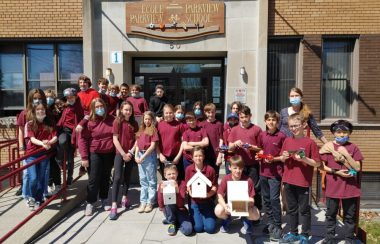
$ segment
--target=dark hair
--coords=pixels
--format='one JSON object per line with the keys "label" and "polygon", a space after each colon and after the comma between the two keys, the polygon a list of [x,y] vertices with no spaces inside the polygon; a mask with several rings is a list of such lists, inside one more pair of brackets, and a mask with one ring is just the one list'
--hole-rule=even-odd
{"label": "dark hair", "polygon": [[275,118],[278,122],[280,119],[280,114],[276,111],[272,110],[268,110],[270,111],[267,111],[264,117],[264,120],[266,120],[270,118]]}
{"label": "dark hair", "polygon": [[32,120],[33,116],[32,114],[33,106],[33,98],[35,94],[39,94],[41,97],[42,103],[45,105],[47,105],[46,97],[44,92],[40,89],[32,89],[28,94],[26,110],[26,120],[28,121]]}
{"label": "dark hair", "polygon": [[128,89],[129,89],[129,85],[127,83],[123,83],[120,85],[120,89],[123,87],[127,88]]}
{"label": "dark hair", "polygon": [[198,107],[198,104],[201,108],[200,109],[202,110],[202,102],[200,101],[196,101],[193,105],[193,109],[194,111],[197,105]]}
{"label": "dark hair", "polygon": [[350,134],[351,134],[353,130],[353,126],[349,121],[345,120],[338,120],[336,121],[330,125],[330,129],[331,133],[334,133],[336,130],[341,129],[346,131],[348,130]]}
{"label": "dark hair", "polygon": [[79,77],[77,81],[78,85],[81,79],[82,81],[83,79],[83,81],[88,83],[89,87],[91,86],[91,80],[88,76],[84,75],[83,75],[79,76]]}
{"label": "dark hair", "polygon": [[[134,116],[134,109],[132,103],[128,101],[124,101],[120,104],[119,109],[119,113],[116,119],[117,119],[118,124],[120,127],[122,122],[125,119],[121,111],[125,105],[129,105],[131,108],[132,112],[128,122],[134,127],[136,133],[137,129],[138,131],[138,126]],[[119,128],[119,132],[120,130],[122,128]]]}
{"label": "dark hair", "polygon": [[239,101],[235,101],[231,103],[230,109],[232,110],[232,107],[235,105],[239,106],[238,107],[238,112],[242,107],[243,106],[242,103]]}
{"label": "dark hair", "polygon": [[50,115],[49,117],[47,111],[48,113],[47,105],[42,103],[41,103],[32,108],[32,119],[30,122],[31,124],[30,129],[35,133],[37,133],[38,129],[38,122],[36,116],[36,110],[39,106],[43,106],[46,116],[42,122],[43,125],[44,123],[44,127],[43,130],[47,130],[50,134],[53,130],[54,125]]}
{"label": "dark hair", "polygon": [[97,84],[104,84],[108,86],[109,84],[109,83],[108,79],[104,78],[100,78],[100,80],[99,78]]}
{"label": "dark hair", "polygon": [[195,119],[195,115],[194,112],[190,111],[191,112],[186,112],[185,116],[185,120],[192,119],[196,120]]}
{"label": "dark hair", "polygon": [[156,84],[155,90],[159,89],[164,90],[164,86],[160,84],[158,84],[157,86]]}
{"label": "dark hair", "polygon": [[243,105],[241,109],[240,109],[238,113],[241,114],[239,113],[243,113],[245,115],[251,115],[251,111],[249,107],[245,105]]}

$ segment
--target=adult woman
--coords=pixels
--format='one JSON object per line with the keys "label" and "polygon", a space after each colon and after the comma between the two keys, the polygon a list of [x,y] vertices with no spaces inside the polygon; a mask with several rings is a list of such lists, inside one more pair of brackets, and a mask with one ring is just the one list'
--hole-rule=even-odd
{"label": "adult woman", "polygon": [[318,126],[316,121],[310,110],[309,106],[302,101],[303,93],[301,89],[295,87],[290,90],[289,95],[289,99],[291,106],[282,109],[280,113],[280,122],[279,129],[288,137],[293,136],[288,127],[288,117],[295,113],[300,113],[304,117],[313,133],[322,143],[327,143],[327,139],[325,137],[323,133]]}

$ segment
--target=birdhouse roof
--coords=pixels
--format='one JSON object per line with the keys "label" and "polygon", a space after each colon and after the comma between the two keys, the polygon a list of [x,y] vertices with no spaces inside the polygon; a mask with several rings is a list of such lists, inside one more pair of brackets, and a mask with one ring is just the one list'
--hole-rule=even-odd
{"label": "birdhouse roof", "polygon": [[195,174],[193,176],[187,183],[187,186],[189,186],[193,183],[198,179],[202,180],[202,181],[210,187],[211,187],[212,183],[206,176],[199,171]]}

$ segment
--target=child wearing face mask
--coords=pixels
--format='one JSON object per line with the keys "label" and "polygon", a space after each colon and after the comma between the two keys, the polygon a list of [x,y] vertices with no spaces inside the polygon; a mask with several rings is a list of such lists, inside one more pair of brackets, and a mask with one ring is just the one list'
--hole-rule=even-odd
{"label": "child wearing face mask", "polygon": [[187,124],[185,118],[185,107],[179,104],[174,107],[175,119],[176,120],[181,123],[186,127],[187,127]]}
{"label": "child wearing face mask", "polygon": [[79,98],[75,89],[73,88],[67,88],[62,92],[66,100],[66,105],[63,111],[60,119],[57,124],[60,131],[58,138],[57,150],[56,159],[57,163],[62,166],[64,158],[64,154],[66,153],[67,167],[68,172],[67,177],[67,184],[70,185],[73,179],[74,159],[74,155],[75,149],[73,137],[73,131],[76,125],[82,120],[84,116],[84,112]]}
{"label": "child wearing face mask", "polygon": [[142,89],[140,85],[134,84],[131,88],[131,96],[127,98],[127,101],[131,102],[133,106],[135,118],[139,125],[140,124],[141,124],[143,113],[144,115],[144,112],[149,110],[149,108],[147,102],[144,97],[142,97],[141,98],[140,93]]}
{"label": "child wearing face mask", "polygon": [[109,90],[108,96],[109,94],[108,101],[109,99],[108,113],[113,116],[116,116],[117,112],[118,108],[119,110],[120,99],[118,96],[118,94],[120,90],[118,85],[114,84],[110,84],[108,88]]}
{"label": "child wearing face mask", "polygon": [[196,101],[193,106],[193,111],[195,115],[197,122],[199,123],[205,120],[203,112],[202,103],[201,101]]}
{"label": "child wearing face mask", "polygon": [[[26,153],[31,154],[37,150],[42,148],[49,150],[52,146],[57,140],[56,131],[54,125],[54,123],[50,117],[46,116],[46,105],[41,103],[33,108],[32,113],[33,115],[32,120],[27,123],[27,136],[29,139]],[[33,211],[38,209],[43,201],[43,197],[44,189],[47,185],[46,180],[46,171],[49,164],[49,158],[46,158],[41,161],[27,168],[29,181],[29,190],[31,195],[28,201],[29,208]],[[38,158],[44,155],[46,152],[41,152],[26,159],[27,164],[31,163]]]}
{"label": "child wearing face mask", "polygon": [[[238,125],[239,119],[239,118],[237,114],[232,112],[227,117],[227,123],[226,121],[227,126],[224,126],[223,137],[223,145],[227,147],[228,147],[229,143],[228,138],[231,132],[232,128]],[[229,161],[232,156],[235,155],[233,152],[227,149],[228,150],[220,150],[221,154],[222,152],[224,156],[225,166],[225,170],[226,174],[230,174],[229,165]]]}
{"label": "child wearing face mask", "polygon": [[326,179],[326,192],[325,190],[327,208],[326,217],[326,229],[327,235],[322,243],[335,243],[339,242],[335,238],[336,217],[338,212],[340,201],[343,208],[343,218],[345,243],[355,243],[355,237],[356,211],[358,207],[358,199],[361,195],[360,183],[355,175],[361,170],[361,165],[363,158],[361,152],[357,146],[349,141],[349,137],[353,130],[352,124],[345,120],[339,120],[331,124],[330,129],[334,136],[335,140],[326,144],[320,149],[322,165],[321,168],[327,172]]}

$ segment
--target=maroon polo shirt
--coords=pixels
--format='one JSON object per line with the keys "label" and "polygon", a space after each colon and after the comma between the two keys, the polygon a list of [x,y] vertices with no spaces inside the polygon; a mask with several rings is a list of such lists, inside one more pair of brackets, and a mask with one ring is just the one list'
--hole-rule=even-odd
{"label": "maroon polo shirt", "polygon": [[[190,127],[183,133],[182,140],[188,142],[199,142],[203,140],[203,138],[207,138],[207,135],[204,129],[198,126],[194,127],[196,128],[190,128]],[[188,160],[193,163],[192,158],[192,152],[190,151],[183,150],[183,156]]]}
{"label": "maroon polo shirt", "polygon": [[[119,141],[121,145],[121,146],[126,153],[132,148],[135,142],[135,134],[137,131],[138,127],[137,122],[134,122],[133,124],[128,121],[127,122],[124,118],[119,124],[118,119],[115,119],[113,123],[113,135],[118,135]],[[116,152],[117,154],[121,154],[120,153],[117,149]]]}
{"label": "maroon polo shirt", "polygon": [[[238,140],[240,140],[244,143],[248,143],[256,146],[260,145],[260,133],[262,132],[261,128],[253,124],[251,124],[246,128],[242,127],[240,124],[234,127],[233,127],[229,136],[228,139],[229,142],[233,143]],[[235,154],[240,155],[247,166],[251,166],[258,163],[259,162],[255,160],[255,152],[252,151],[248,149],[242,148],[244,147],[240,147],[235,149]]]}
{"label": "maroon polo shirt", "polygon": [[118,108],[120,102],[120,98],[116,97],[108,96],[108,101],[109,103],[107,109],[109,115],[116,116],[116,112]]}
{"label": "maroon polo shirt", "polygon": [[[270,154],[274,157],[279,156],[281,151],[282,146],[286,138],[285,134],[278,130],[275,133],[271,134],[267,131],[263,131],[260,135],[260,143],[259,147],[263,148],[263,153],[267,155]],[[265,163],[263,158],[260,163],[260,175],[271,178],[282,177],[283,173],[283,163],[279,161],[274,162],[270,163]]]}
{"label": "maroon polo shirt", "polygon": [[95,120],[89,120],[84,127],[79,136],[78,143],[78,147],[82,160],[88,160],[89,156],[89,152],[94,153],[109,153],[114,151],[113,136],[113,123],[114,119],[112,116],[108,115],[104,121],[101,117],[96,117]]}
{"label": "maroon polo shirt", "polygon": [[[22,127],[23,130],[25,128],[26,120],[26,110],[22,110],[24,111],[21,111],[17,118],[16,122],[16,126]],[[26,133],[25,134],[26,136]]]}
{"label": "maroon polo shirt", "polygon": [[[227,190],[227,182],[229,181],[233,181],[232,174],[229,174],[224,176],[219,186],[217,193],[223,196],[226,202],[228,201]],[[244,175],[243,174],[239,180],[240,181],[248,181],[248,193],[249,197],[253,198],[255,196],[255,192],[253,182],[248,176]]]}
{"label": "maroon polo shirt", "polygon": [[137,140],[137,145],[140,151],[143,150],[147,150],[150,146],[152,141],[153,142],[157,142],[159,141],[159,137],[158,137],[157,133],[152,134],[154,135],[149,135],[144,132],[140,134]]}
{"label": "maroon polo shirt", "polygon": [[179,122],[175,120],[168,122],[163,120],[159,122],[157,127],[159,136],[159,147],[162,154],[166,157],[170,158],[175,157],[178,153],[180,149],[183,130],[183,128],[182,123]]}
{"label": "maroon polo shirt", "polygon": [[[313,174],[314,167],[302,162],[297,161],[291,157],[285,161],[284,166],[284,171],[282,181],[286,183],[302,187],[307,187],[311,186],[312,182]],[[284,142],[280,154],[284,151],[293,150],[291,151],[305,150],[305,156],[314,160],[319,163],[320,157],[317,145],[313,140],[307,137],[299,138],[287,137]]]}
{"label": "maroon polo shirt", "polygon": [[[232,128],[227,124],[227,127],[225,124],[224,129],[225,127],[223,134],[223,143],[224,145],[228,146],[229,144],[228,138],[231,132]],[[229,161],[230,158],[236,154],[233,152],[227,152],[225,153],[224,154],[225,161]]]}
{"label": "maroon polo shirt", "polygon": [[[360,197],[361,194],[360,185],[358,182],[357,177],[352,177],[348,178],[337,176],[339,175],[326,174],[326,197],[342,199],[357,197]],[[348,169],[341,163],[336,162],[331,154],[321,154],[321,160],[325,162],[328,167],[339,170],[344,169]],[[350,142],[343,145],[355,161],[361,161],[364,159],[361,152],[358,147],[354,144]],[[334,149],[337,151],[340,146],[334,143]]]}
{"label": "maroon polo shirt", "polygon": [[[179,191],[180,192],[176,193],[176,204],[179,209],[184,209],[185,207],[185,199],[186,189],[187,189],[185,181],[177,181]],[[157,198],[159,208],[163,208],[165,207],[164,203],[164,199],[163,194],[161,191],[161,186],[162,182],[158,185]]]}
{"label": "maroon polo shirt", "polygon": [[127,98],[127,101],[131,102],[133,106],[134,111],[134,115],[138,117],[141,117],[144,113],[144,112],[149,110],[148,104],[147,103],[145,99],[146,98],[140,97],[136,98],[131,96]]}
{"label": "maroon polo shirt", "polygon": [[[203,174],[212,182],[212,187],[215,186],[217,187],[217,180],[216,176],[215,171],[212,167],[206,164],[204,164],[202,169],[201,172]],[[197,172],[196,167],[195,169],[195,164],[191,164],[186,168],[185,175],[185,180],[186,184]],[[206,199],[200,198],[191,198],[192,202],[199,204],[206,203],[213,201],[213,198],[204,198]],[[212,188],[207,186],[207,191],[208,193],[211,189]]]}
{"label": "maroon polo shirt", "polygon": [[218,153],[217,149],[219,148],[220,140],[223,140],[223,125],[220,121],[216,120],[215,119],[212,123],[206,120],[200,123],[200,126],[203,127],[206,132],[209,139],[209,145],[207,148],[206,157],[212,157],[216,159]]}
{"label": "maroon polo shirt", "polygon": [[[38,123],[38,127],[36,132],[33,131],[31,127],[31,123],[30,121],[27,125],[27,137],[30,138],[34,137],[35,138],[41,141],[46,140],[50,140],[54,137],[56,136],[56,131],[54,127],[50,133],[47,129],[47,127],[45,130],[45,125],[41,123]],[[43,147],[32,143],[31,140],[28,140],[28,146],[27,144],[26,154],[29,154],[38,149],[42,148]]]}

